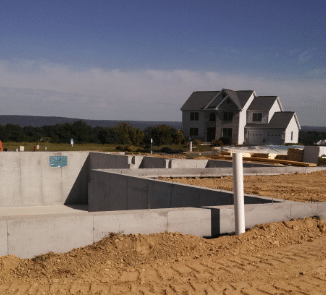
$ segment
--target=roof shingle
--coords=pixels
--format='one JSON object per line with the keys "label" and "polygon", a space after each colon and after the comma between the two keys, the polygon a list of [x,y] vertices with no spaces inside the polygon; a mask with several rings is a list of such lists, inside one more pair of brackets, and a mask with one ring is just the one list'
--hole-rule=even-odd
{"label": "roof shingle", "polygon": [[191,95],[181,108],[182,111],[185,111],[200,110],[207,106],[212,99],[216,96],[218,95],[219,91],[196,91],[191,94]]}
{"label": "roof shingle", "polygon": [[246,124],[245,128],[249,127],[250,128],[279,128],[286,129],[295,113],[296,112],[285,111],[287,112],[275,112],[272,118],[269,123],[270,124]]}
{"label": "roof shingle", "polygon": [[277,98],[277,96],[256,96],[250,105],[248,109],[248,110],[253,111],[269,111]]}

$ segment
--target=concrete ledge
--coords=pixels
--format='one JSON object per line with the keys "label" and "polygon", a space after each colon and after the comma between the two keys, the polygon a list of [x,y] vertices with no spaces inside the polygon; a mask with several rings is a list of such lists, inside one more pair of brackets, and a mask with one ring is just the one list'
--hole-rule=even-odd
{"label": "concrete ledge", "polygon": [[[50,251],[58,253],[70,251],[74,248],[89,245],[112,233],[134,234],[139,233],[143,234],[158,233],[166,231],[197,235],[201,237],[212,237],[222,234],[234,232],[234,206],[209,206],[202,208],[173,208],[163,209],[98,212],[94,213],[78,211],[75,215],[70,213],[51,215],[32,215],[28,217],[19,215],[6,216],[6,220],[0,220],[0,255],[13,254],[22,258],[31,258],[36,255],[44,254]],[[245,220],[247,229],[259,224],[271,222],[289,220],[294,217],[299,218],[317,215],[317,207],[324,204],[299,203],[293,202],[285,202],[269,204],[245,205]],[[324,213],[320,218],[326,218]]]}
{"label": "concrete ledge", "polygon": [[117,214],[110,214],[94,215],[94,241],[98,241],[113,232],[115,233],[132,234],[137,233],[142,234],[159,233],[164,232],[168,230],[168,212],[136,211],[126,211],[124,212],[120,212]]}
{"label": "concrete ledge", "polygon": [[83,245],[91,244],[93,241],[93,216],[63,216],[55,218],[43,218],[12,220],[7,220],[8,228],[8,254],[13,254],[22,258],[28,258],[51,251],[59,253],[69,251],[74,248]]}
{"label": "concrete ledge", "polygon": [[201,209],[197,208],[189,208],[185,209],[181,209],[177,211],[168,211],[168,232],[180,232],[184,234],[197,235],[201,237],[206,236],[211,236],[211,214],[210,210]]}
{"label": "concrete ledge", "polygon": [[0,221],[0,256],[4,256],[10,254],[8,253],[7,236],[7,225],[6,221]]}

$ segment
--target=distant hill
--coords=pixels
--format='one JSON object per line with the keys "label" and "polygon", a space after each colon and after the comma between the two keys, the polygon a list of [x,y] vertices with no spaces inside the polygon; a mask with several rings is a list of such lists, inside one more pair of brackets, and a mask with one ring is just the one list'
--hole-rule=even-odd
{"label": "distant hill", "polygon": [[11,115],[13,116],[7,115],[0,115],[0,125],[10,124],[14,124],[18,125],[22,127],[28,126],[37,127],[41,127],[47,125],[52,125],[68,123],[73,123],[76,121],[81,120],[88,124],[89,126],[94,127],[98,126],[101,127],[113,127],[118,124],[122,122],[128,122],[132,124],[136,128],[144,129],[147,127],[164,124],[173,127],[177,129],[182,129],[182,122],[157,121],[125,121],[111,120],[90,120],[74,118],[55,117],[39,116],[29,116]]}
{"label": "distant hill", "polygon": [[[92,127],[97,127],[95,126],[104,127],[113,127],[118,124],[122,122],[127,122],[131,123],[134,127],[139,128],[143,130],[147,127],[163,124],[173,127],[177,129],[182,129],[182,122],[172,121],[139,121],[99,120],[92,120],[73,118],[58,117],[36,116],[4,115],[0,115],[0,125],[9,124],[16,124],[22,127],[29,126],[37,127],[41,127],[47,125],[52,125],[68,123],[72,123],[79,120],[82,120]],[[326,132],[326,126],[322,127],[314,126],[301,126],[303,131],[313,131]]]}

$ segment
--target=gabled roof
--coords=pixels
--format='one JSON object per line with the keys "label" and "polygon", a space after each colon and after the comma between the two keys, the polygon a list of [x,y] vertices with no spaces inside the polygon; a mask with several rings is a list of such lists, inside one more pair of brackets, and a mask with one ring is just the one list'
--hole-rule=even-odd
{"label": "gabled roof", "polygon": [[239,90],[241,91],[236,91],[237,96],[241,105],[241,108],[243,108],[246,104],[249,99],[254,92],[253,90]]}
{"label": "gabled roof", "polygon": [[250,111],[269,111],[277,99],[277,96],[256,96],[250,105],[248,109]]}
{"label": "gabled roof", "polygon": [[258,128],[256,129],[265,128],[279,128],[286,129],[294,115],[299,128],[300,129],[301,128],[299,124],[298,119],[295,113],[296,112],[285,111],[287,112],[275,112],[272,118],[269,123],[270,124],[246,124],[245,128]]}
{"label": "gabled roof", "polygon": [[191,95],[181,108],[182,111],[186,110],[190,111],[194,110],[200,110],[206,107],[219,93],[219,91],[196,91],[191,94]]}
{"label": "gabled roof", "polygon": [[220,91],[197,91],[192,93],[192,94],[184,104],[181,109],[182,111],[187,110],[200,110],[205,108],[210,109],[216,108],[222,103],[225,98],[221,95],[224,93],[233,101],[240,110],[244,107],[247,102],[254,91],[252,90],[247,90],[235,91],[228,89],[223,89]]}

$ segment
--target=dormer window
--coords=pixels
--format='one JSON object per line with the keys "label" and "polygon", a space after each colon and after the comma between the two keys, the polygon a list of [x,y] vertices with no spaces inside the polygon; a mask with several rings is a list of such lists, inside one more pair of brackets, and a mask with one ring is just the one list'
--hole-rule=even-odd
{"label": "dormer window", "polygon": [[224,121],[232,121],[233,119],[233,112],[224,112]]}
{"label": "dormer window", "polygon": [[210,113],[209,117],[209,121],[215,121],[216,120],[215,113]]}
{"label": "dormer window", "polygon": [[256,122],[261,122],[262,120],[262,113],[253,113],[253,121]]}
{"label": "dormer window", "polygon": [[224,93],[222,93],[222,98],[225,98],[227,95]]}
{"label": "dormer window", "polygon": [[231,101],[229,98],[227,101],[227,103],[228,105]]}

